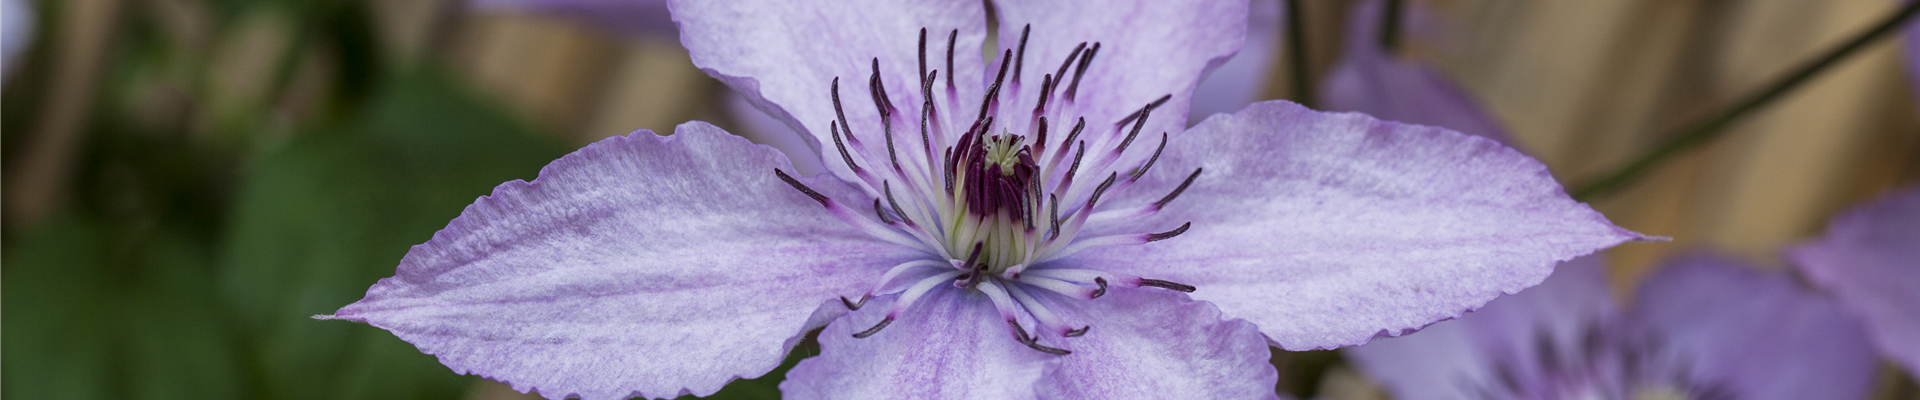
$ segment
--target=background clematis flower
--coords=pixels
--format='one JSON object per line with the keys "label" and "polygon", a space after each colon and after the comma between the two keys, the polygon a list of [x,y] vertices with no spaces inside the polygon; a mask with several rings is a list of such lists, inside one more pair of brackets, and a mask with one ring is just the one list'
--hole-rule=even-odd
{"label": "background clematis flower", "polygon": [[1246,2],[1126,2],[1095,7],[1007,2],[993,4],[1000,23],[997,57],[981,60],[987,15],[977,1],[670,2],[693,62],[820,147],[828,174],[795,177],[785,156],[695,121],[664,138],[642,131],[590,145],[545,167],[536,180],[504,183],[402,259],[396,276],[379,281],[362,300],[321,318],[361,321],[390,331],[459,372],[478,374],[551,397],[598,399],[712,394],[731,379],[768,373],[807,332],[820,327],[821,352],[790,371],[782,392],[795,398],[1126,398],[1139,397],[1272,398],[1276,377],[1265,348],[1328,349],[1410,331],[1537,283],[1559,262],[1641,237],[1567,197],[1539,163],[1493,141],[1436,128],[1379,121],[1361,114],[1316,112],[1287,102],[1263,102],[1183,130],[1195,85],[1242,44]]}
{"label": "background clematis flower", "polygon": [[[1382,5],[1379,0],[1359,2],[1348,13],[1344,54],[1322,83],[1323,107],[1330,111],[1352,111],[1365,113],[1379,118],[1409,123],[1438,126],[1493,139],[1509,146],[1518,145],[1496,119],[1490,115],[1465,91],[1438,70],[1417,61],[1399,59],[1379,46]],[[1428,14],[1420,2],[1406,2],[1401,17],[1402,21],[1420,18]]]}
{"label": "background clematis flower", "polygon": [[1824,237],[1790,249],[1787,254],[1811,282],[1833,296],[1859,319],[1879,352],[1920,380],[1920,292],[1914,289],[1920,287],[1920,188],[1907,188],[1849,211],[1832,220]]}
{"label": "background clematis flower", "polygon": [[1344,350],[1357,366],[1400,399],[1861,399],[1869,392],[1876,364],[1859,328],[1832,301],[1800,288],[1786,274],[1768,273],[1714,256],[1690,255],[1669,260],[1664,267],[1641,282],[1632,305],[1624,310],[1610,296],[1602,261],[1592,256],[1564,263],[1542,285],[1497,300],[1457,320],[1437,323],[1417,333]]}
{"label": "background clematis flower", "polygon": [[34,29],[34,10],[32,6],[23,0],[0,0],[0,35],[0,77],[8,76],[28,46]]}

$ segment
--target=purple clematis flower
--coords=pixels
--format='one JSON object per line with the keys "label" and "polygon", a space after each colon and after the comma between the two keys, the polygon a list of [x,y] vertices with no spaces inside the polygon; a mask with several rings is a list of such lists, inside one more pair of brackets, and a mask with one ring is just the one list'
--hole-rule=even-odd
{"label": "purple clematis flower", "polygon": [[[1506,130],[1469,95],[1441,72],[1419,62],[1398,59],[1379,46],[1382,3],[1376,0],[1360,2],[1348,14],[1344,54],[1322,83],[1323,105],[1329,111],[1353,111],[1402,122],[1438,126],[1493,139],[1509,146],[1518,146]],[[1409,1],[1401,16],[1402,21],[1425,17],[1428,13],[1420,3]]]}
{"label": "purple clematis flower", "polygon": [[30,42],[34,27],[35,14],[32,5],[22,0],[0,0],[0,27],[0,78],[8,76],[13,68],[13,64],[17,63]]}
{"label": "purple clematis flower", "polygon": [[1712,256],[1695,255],[1676,258],[1642,282],[1632,305],[1622,312],[1611,297],[1600,259],[1588,256],[1562,265],[1544,284],[1501,299],[1457,320],[1438,323],[1417,333],[1345,350],[1358,367],[1402,399],[1860,399],[1870,390],[1876,364],[1859,328],[1832,301],[1800,288],[1786,274],[1768,273]]}
{"label": "purple clematis flower", "polygon": [[1920,380],[1920,289],[1920,240],[1920,188],[1908,188],[1845,213],[1831,221],[1825,237],[1790,249],[1787,254],[1813,284],[1830,293],[1859,318],[1879,351],[1914,377]]}
{"label": "purple clematis flower", "polygon": [[482,375],[551,397],[613,398],[711,394],[732,379],[766,374],[810,331],[820,327],[821,353],[791,370],[782,392],[795,398],[1136,398],[1141,397],[1272,398],[1275,378],[1266,347],[1334,348],[1410,331],[1540,282],[1556,263],[1643,236],[1614,226],[1590,208],[1566,197],[1541,164],[1493,141],[1436,128],[1379,121],[1360,114],[1320,113],[1286,102],[1265,102],[1182,129],[1197,80],[1241,46],[1248,9],[1244,1],[1108,3],[1100,7],[997,1],[1000,47],[982,61],[988,14],[974,1],[768,1],[670,3],[693,62],[822,148],[829,174],[794,177],[786,157],[696,121],[663,138],[644,131],[599,141],[548,165],[535,180],[504,183],[402,259],[395,277],[383,279],[361,300],[323,318],[361,321],[390,331],[459,372]]}

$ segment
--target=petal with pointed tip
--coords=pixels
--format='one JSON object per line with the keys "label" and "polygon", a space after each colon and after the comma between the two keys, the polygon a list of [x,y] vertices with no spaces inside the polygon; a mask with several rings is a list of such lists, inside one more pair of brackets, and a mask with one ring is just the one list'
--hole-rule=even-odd
{"label": "petal with pointed tip", "polygon": [[[325,318],[361,321],[390,331],[454,369],[510,383],[518,391],[536,390],[553,398],[576,395],[588,400],[711,394],[733,378],[759,376],[774,368],[802,335],[843,311],[835,296],[858,295],[883,268],[922,254],[863,236],[819,208],[819,204],[774,178],[773,168],[791,168],[775,150],[730,135],[710,125],[696,122],[682,125],[674,136],[659,137],[646,130],[597,142],[547,165],[533,182],[509,181],[478,200],[429,241],[410,250],[394,276],[380,280],[363,299]],[[812,186],[832,196],[855,196],[847,186],[828,180]]]}

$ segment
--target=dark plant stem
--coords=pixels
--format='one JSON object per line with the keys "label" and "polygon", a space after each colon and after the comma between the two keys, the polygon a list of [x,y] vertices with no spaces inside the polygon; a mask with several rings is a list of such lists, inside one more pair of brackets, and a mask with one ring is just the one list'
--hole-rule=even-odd
{"label": "dark plant stem", "polygon": [[1309,70],[1307,44],[1302,14],[1302,0],[1287,0],[1284,19],[1289,57],[1290,78],[1293,91],[1292,99],[1309,108],[1315,107],[1315,96]]}
{"label": "dark plant stem", "polygon": [[1387,0],[1383,10],[1378,39],[1381,50],[1388,53],[1394,52],[1398,46],[1400,24],[1403,0]]}
{"label": "dark plant stem", "polygon": [[1602,177],[1579,186],[1571,192],[1575,199],[1586,201],[1615,192],[1642,176],[1650,170],[1683,151],[1698,147],[1724,134],[1727,126],[1750,113],[1782,97],[1836,63],[1856,53],[1867,45],[1892,33],[1911,19],[1920,9],[1920,2],[1908,2],[1896,12],[1862,33],[1856,35],[1845,43],[1796,68],[1786,76],[1706,119],[1685,126],[1654,148]]}

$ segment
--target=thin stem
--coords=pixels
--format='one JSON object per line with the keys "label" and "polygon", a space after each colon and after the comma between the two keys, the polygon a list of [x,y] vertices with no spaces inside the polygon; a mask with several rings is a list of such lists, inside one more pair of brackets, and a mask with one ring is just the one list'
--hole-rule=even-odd
{"label": "thin stem", "polygon": [[1287,0],[1284,19],[1289,56],[1291,81],[1293,91],[1293,100],[1312,109],[1315,97],[1308,67],[1308,58],[1307,44],[1302,14],[1302,0]]}
{"label": "thin stem", "polygon": [[1381,20],[1378,41],[1382,51],[1389,53],[1394,52],[1398,45],[1400,24],[1403,0],[1386,0]]}
{"label": "thin stem", "polygon": [[1920,11],[1920,2],[1908,2],[1899,10],[1871,28],[1855,36],[1844,44],[1797,68],[1791,73],[1707,119],[1685,126],[1656,147],[1601,178],[1592,180],[1572,191],[1574,199],[1586,201],[1618,191],[1656,166],[1667,161],[1675,154],[1700,146],[1725,133],[1724,128],[1742,117],[1782,97],[1829,67],[1854,54],[1867,45],[1894,32]]}

